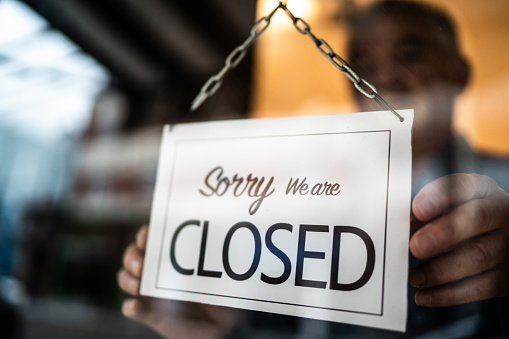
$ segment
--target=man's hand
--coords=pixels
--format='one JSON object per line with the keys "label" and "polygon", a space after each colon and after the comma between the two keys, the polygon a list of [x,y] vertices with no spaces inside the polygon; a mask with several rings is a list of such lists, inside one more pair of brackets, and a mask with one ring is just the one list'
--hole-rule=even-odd
{"label": "man's hand", "polygon": [[489,177],[472,174],[454,174],[439,179],[425,186],[416,196],[412,205],[413,217],[410,249],[414,256],[421,259],[432,258],[410,271],[409,280],[410,284],[419,289],[415,296],[415,300],[418,305],[433,307],[449,306],[497,297],[509,295],[509,194],[503,190]]}
{"label": "man's hand", "polygon": [[224,338],[240,319],[241,311],[234,309],[215,306],[152,298],[139,296],[139,292],[142,269],[148,233],[148,227],[144,226],[137,233],[135,242],[128,246],[123,256],[123,267],[118,273],[117,281],[121,289],[132,296],[123,301],[122,312],[126,317],[142,323],[156,331],[166,338]]}

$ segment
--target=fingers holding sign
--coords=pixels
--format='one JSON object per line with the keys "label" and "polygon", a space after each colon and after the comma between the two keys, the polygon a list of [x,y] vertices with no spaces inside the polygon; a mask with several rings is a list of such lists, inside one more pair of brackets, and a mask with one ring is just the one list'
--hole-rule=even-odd
{"label": "fingers holding sign", "polygon": [[410,241],[410,251],[420,259],[433,258],[410,271],[409,282],[420,290],[415,295],[416,303],[423,306],[437,307],[454,305],[501,296],[509,295],[509,224],[509,194],[503,190],[489,177],[472,174],[455,174],[438,179],[426,186],[416,195],[412,205],[414,219],[413,228],[414,233]]}
{"label": "fingers holding sign", "polygon": [[122,312],[126,317],[144,324],[159,333],[166,338],[222,338],[230,331],[240,319],[240,311],[233,309],[215,306],[146,297],[140,296],[139,292],[144,258],[148,234],[148,226],[143,226],[137,233],[135,242],[129,245],[124,253],[122,269],[118,273],[117,279],[120,288],[131,296],[122,303]]}
{"label": "fingers holding sign", "polygon": [[148,227],[144,226],[137,233],[135,242],[129,245],[124,253],[123,262],[123,267],[118,274],[118,282],[121,289],[130,295],[137,296],[139,295],[140,282],[142,271],[144,253],[147,240]]}

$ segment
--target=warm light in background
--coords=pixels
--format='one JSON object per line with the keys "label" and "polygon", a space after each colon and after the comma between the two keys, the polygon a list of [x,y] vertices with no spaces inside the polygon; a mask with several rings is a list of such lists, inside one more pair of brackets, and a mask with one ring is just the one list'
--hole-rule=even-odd
{"label": "warm light in background", "polygon": [[[304,17],[308,18],[314,16],[316,12],[316,2],[311,0],[287,0],[287,5],[294,15],[298,17]],[[279,10],[272,19],[270,25],[271,31],[284,29],[285,30],[292,29],[291,20],[287,17],[283,11]],[[279,5],[279,1],[275,0],[259,0],[257,8],[257,19],[267,15]]]}
{"label": "warm light in background", "polygon": [[[316,1],[308,0],[287,0],[286,3],[289,9],[297,16],[304,16],[308,17],[313,15],[316,10]],[[267,14],[277,6],[279,2],[278,0],[260,0],[258,4],[258,14],[263,15]]]}
{"label": "warm light in background", "polygon": [[[509,65],[506,61],[509,54],[509,19],[509,0],[495,0],[484,2],[473,0],[426,0],[426,2],[439,6],[449,12],[457,24],[460,41],[464,52],[472,65],[472,74],[467,88],[456,103],[454,126],[470,143],[477,151],[501,155],[509,155]],[[252,117],[261,117],[305,115],[350,112],[357,110],[351,95],[351,86],[344,75],[332,66],[317,50],[309,39],[296,31],[284,13],[280,12],[274,16],[275,22],[255,44],[255,66]],[[374,0],[341,1],[323,0],[310,1],[304,0],[287,0],[287,6],[296,15],[307,21],[315,35],[326,40],[340,56],[345,56],[346,32],[342,23],[334,16],[341,13],[341,5],[363,6]],[[258,4],[258,17],[264,16],[277,6],[277,0],[260,0]]]}
{"label": "warm light in background", "polygon": [[[252,106],[253,110],[253,117],[262,117],[304,115],[344,112],[354,110],[346,77],[331,65],[329,61],[319,52],[310,38],[298,32],[284,12],[280,11],[273,17],[279,20],[277,25],[269,27],[262,37],[257,40],[255,48],[255,60],[254,89]],[[339,2],[326,0],[319,1],[297,0],[288,0],[287,5],[289,10],[296,16],[300,17],[309,24],[312,32],[319,38],[325,39],[340,55],[344,55],[344,33],[339,25],[331,17],[337,9]],[[276,0],[259,0],[258,17],[264,16],[278,4]]]}

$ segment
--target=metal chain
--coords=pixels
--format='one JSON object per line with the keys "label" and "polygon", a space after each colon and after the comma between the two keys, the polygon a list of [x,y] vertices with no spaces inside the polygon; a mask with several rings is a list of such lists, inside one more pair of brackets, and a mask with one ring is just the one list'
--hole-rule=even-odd
{"label": "metal chain", "polygon": [[224,67],[215,75],[209,78],[207,82],[203,86],[197,96],[193,101],[191,107],[191,111],[196,110],[206,99],[214,94],[222,84],[223,79],[230,70],[236,67],[245,56],[248,48],[252,45],[254,40],[264,33],[270,24],[270,20],[275,13],[282,5],[281,1],[278,6],[270,13],[266,16],[258,20],[251,29],[249,37],[240,45],[234,49],[226,59]]}
{"label": "metal chain", "polygon": [[221,85],[224,78],[229,71],[237,66],[244,57],[248,48],[252,45],[253,41],[261,35],[269,27],[271,18],[280,8],[286,13],[299,33],[306,35],[312,40],[317,48],[332,64],[346,75],[352,82],[358,91],[367,97],[375,100],[381,107],[392,112],[401,122],[405,119],[395,111],[378,93],[374,86],[359,76],[352,70],[347,62],[335,52],[325,40],[318,38],[312,33],[309,25],[304,19],[294,16],[292,12],[287,8],[286,1],[279,1],[279,5],[266,16],[261,18],[255,23],[250,32],[250,36],[240,45],[234,49],[226,59],[225,64],[218,74],[214,75],[204,84],[196,98],[192,101],[191,110],[193,111],[199,107],[205,100],[216,92]]}

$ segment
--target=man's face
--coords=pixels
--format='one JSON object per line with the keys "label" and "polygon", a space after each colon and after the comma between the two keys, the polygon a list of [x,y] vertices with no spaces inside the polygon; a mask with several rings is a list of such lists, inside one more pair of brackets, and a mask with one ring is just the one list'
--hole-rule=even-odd
{"label": "man's face", "polygon": [[[447,141],[450,130],[453,103],[455,96],[459,93],[458,85],[453,85],[451,70],[447,62],[451,59],[443,49],[439,47],[437,37],[421,23],[378,17],[353,33],[350,54],[350,63],[352,68],[359,76],[375,86],[379,94],[395,109],[414,108],[415,112],[413,139],[414,154],[418,155],[433,152]],[[365,97],[361,94],[355,94],[361,110],[380,109],[373,100]]]}

